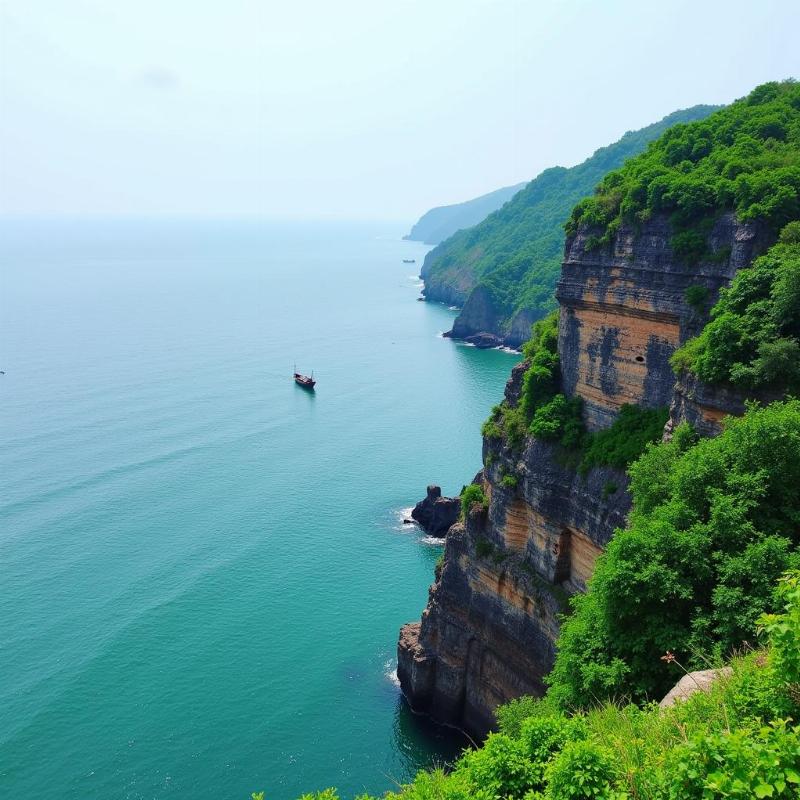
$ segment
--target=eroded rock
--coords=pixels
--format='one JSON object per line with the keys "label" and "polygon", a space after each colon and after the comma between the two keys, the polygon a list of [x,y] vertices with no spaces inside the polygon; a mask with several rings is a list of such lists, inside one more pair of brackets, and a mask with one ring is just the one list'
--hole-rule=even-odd
{"label": "eroded rock", "polygon": [[458,519],[461,507],[460,498],[442,497],[440,486],[430,484],[427,488],[427,494],[425,499],[416,504],[411,514],[412,518],[430,535],[438,537],[444,536],[447,531]]}

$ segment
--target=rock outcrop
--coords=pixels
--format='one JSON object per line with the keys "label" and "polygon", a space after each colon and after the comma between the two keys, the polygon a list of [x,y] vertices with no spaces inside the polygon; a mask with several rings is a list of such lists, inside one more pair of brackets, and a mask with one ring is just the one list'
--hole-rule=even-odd
{"label": "rock outcrop", "polygon": [[714,683],[720,679],[731,676],[733,672],[729,666],[719,669],[713,669],[690,672],[683,676],[659,703],[659,708],[668,708],[679,702],[687,699],[698,692],[709,692]]}
{"label": "rock outcrop", "polygon": [[[530,338],[531,326],[543,315],[536,310],[525,308],[515,313],[510,320],[505,319],[505,311],[496,303],[487,287],[478,284],[466,297],[466,301],[456,301],[455,305],[463,304],[451,330],[445,334],[448,338],[460,339],[480,347],[491,347],[504,346],[517,349]],[[428,299],[439,299],[446,294],[434,279],[430,279],[430,289],[427,282],[423,292]]]}
{"label": "rock outcrop", "polygon": [[412,518],[428,533],[433,536],[442,537],[447,531],[459,518],[461,506],[460,497],[451,498],[442,496],[440,487],[436,485],[428,485],[425,499],[416,504],[411,513]]}
{"label": "rock outcrop", "polygon": [[[544,687],[542,680],[552,666],[559,615],[565,611],[568,594],[584,589],[595,561],[617,526],[623,524],[629,507],[626,475],[608,468],[592,470],[584,480],[570,467],[560,465],[556,446],[530,438],[522,451],[516,452],[498,439],[484,440],[484,471],[481,483],[490,500],[488,510],[471,509],[465,524],[456,524],[448,533],[442,570],[430,591],[429,602],[420,622],[403,627],[398,648],[398,675],[407,698],[415,710],[429,712],[438,720],[464,728],[474,735],[483,735],[493,726],[493,708],[523,694],[542,694]],[[516,367],[507,388],[507,399],[516,403],[524,368]],[[513,487],[503,483],[503,477],[513,475],[518,483]]]}
{"label": "rock outcrop", "polygon": [[[716,258],[692,268],[675,259],[670,243],[671,228],[666,218],[655,218],[639,231],[622,228],[609,248],[586,250],[592,231],[584,229],[567,242],[561,276],[555,292],[561,308],[559,346],[564,390],[569,395],[577,394],[583,397],[586,423],[591,431],[610,426],[623,403],[634,403],[651,407],[668,407],[672,402],[675,377],[668,360],[677,347],[700,330],[707,319],[707,309],[716,301],[721,287],[727,285],[737,270],[750,262],[769,242],[754,224],[738,223],[730,213],[718,219],[709,237],[709,245]],[[694,309],[686,303],[685,294],[690,285],[705,287],[708,299],[705,309]]]}
{"label": "rock outcrop", "polygon": [[[574,456],[559,446],[530,437],[516,450],[503,438],[484,438],[482,484],[489,508],[471,508],[465,524],[454,525],[447,537],[443,566],[437,573],[422,620],[402,628],[398,649],[398,676],[411,707],[481,736],[494,726],[494,707],[523,694],[541,694],[544,677],[552,667],[560,615],[570,594],[584,590],[596,560],[617,527],[623,526],[631,504],[624,472],[598,466],[584,476],[577,471]],[[594,231],[584,229],[567,241],[557,296],[560,305],[559,346],[563,393],[583,398],[584,420],[590,431],[609,427],[625,403],[673,409],[667,430],[685,419],[710,432],[724,414],[740,412],[742,398],[685,381],[676,388],[669,360],[676,347],[700,331],[721,288],[771,242],[763,232],[728,215],[719,218],[709,236],[710,259],[694,267],[680,262],[671,250],[669,221],[656,217],[638,230],[620,228],[611,248],[588,249]],[[511,407],[518,403],[525,363],[515,367],[506,388],[506,400]],[[704,308],[690,308],[685,298],[689,286],[705,286],[709,300]]]}

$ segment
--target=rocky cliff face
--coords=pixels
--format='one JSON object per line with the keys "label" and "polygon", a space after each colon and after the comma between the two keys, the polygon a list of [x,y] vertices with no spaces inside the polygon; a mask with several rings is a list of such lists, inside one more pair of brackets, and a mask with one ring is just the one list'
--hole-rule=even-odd
{"label": "rocky cliff face", "polygon": [[503,310],[497,306],[487,288],[481,285],[474,286],[468,276],[461,276],[458,285],[439,276],[425,278],[425,287],[422,292],[425,299],[461,307],[452,328],[445,336],[466,341],[479,347],[488,348],[503,346],[518,349],[530,338],[531,326],[543,315],[535,310],[525,308],[515,313],[510,320],[505,319]]}
{"label": "rocky cliff face", "polygon": [[[578,474],[568,451],[530,437],[515,451],[503,439],[484,439],[482,483],[489,509],[475,508],[448,532],[443,565],[436,577],[421,621],[403,627],[398,648],[398,675],[411,707],[482,736],[494,725],[493,708],[523,694],[541,694],[544,676],[552,667],[560,616],[571,593],[584,590],[596,560],[616,528],[624,524],[630,505],[625,474],[609,468],[595,468],[584,477]],[[621,229],[610,249],[586,249],[591,230],[582,230],[566,243],[564,264],[556,295],[560,304],[559,349],[564,393],[583,397],[585,421],[590,431],[610,426],[623,403],[672,408],[668,429],[686,419],[705,432],[715,432],[722,415],[741,412],[742,397],[684,381],[677,386],[668,359],[678,346],[701,329],[722,285],[770,243],[762,232],[727,215],[718,220],[708,239],[713,257],[695,268],[679,262],[670,248],[670,229],[666,219],[655,219],[637,231]],[[515,367],[506,389],[506,399],[511,406],[518,402],[525,363]],[[704,309],[691,308],[684,297],[688,286],[705,286],[709,297]]]}
{"label": "rocky cliff face", "polygon": [[419,276],[426,282],[421,294],[428,300],[458,306],[463,306],[469,294],[476,285],[476,279],[471,270],[465,268],[453,269],[432,274],[430,270],[430,265],[434,249],[426,255]]}
{"label": "rocky cliff face", "polygon": [[[607,468],[592,470],[585,479],[561,462],[558,447],[530,438],[521,452],[511,449],[501,439],[484,441],[484,471],[479,477],[490,502],[487,511],[472,509],[465,522],[453,526],[447,534],[444,563],[432,588],[421,622],[403,626],[398,649],[398,673],[404,692],[415,710],[426,711],[441,721],[464,728],[475,735],[483,735],[493,726],[493,708],[523,694],[542,694],[544,687],[542,680],[552,666],[559,614],[564,612],[569,594],[584,589],[596,559],[616,527],[623,523],[629,507],[625,475]],[[506,391],[509,401],[516,404],[524,365],[516,367]],[[518,484],[513,488],[503,483],[503,476],[514,475]]]}
{"label": "rocky cliff face", "polygon": [[[561,309],[559,347],[565,393],[583,397],[586,423],[591,431],[610,426],[622,404],[633,403],[654,407],[668,407],[672,402],[675,377],[668,361],[675,349],[704,326],[708,309],[716,301],[721,287],[727,285],[737,270],[750,262],[767,244],[766,238],[754,225],[738,223],[731,214],[719,218],[708,239],[715,258],[693,268],[675,259],[670,244],[670,226],[665,218],[656,218],[639,231],[621,229],[610,249],[586,250],[586,244],[591,231],[583,230],[567,242],[561,276],[556,293]],[[695,309],[686,304],[685,293],[690,286],[703,286],[709,295],[704,309]],[[720,410],[725,410],[725,400],[719,401]]]}

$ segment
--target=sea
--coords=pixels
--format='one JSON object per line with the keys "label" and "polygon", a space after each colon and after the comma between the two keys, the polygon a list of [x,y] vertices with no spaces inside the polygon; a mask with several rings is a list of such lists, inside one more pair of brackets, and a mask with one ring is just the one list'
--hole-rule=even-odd
{"label": "sea", "polygon": [[[394,222],[282,222],[253,219],[7,218],[0,221],[0,499],[0,797],[17,800],[48,796],[65,800],[249,800],[253,791],[280,800],[335,785],[343,798],[391,790],[423,768],[449,762],[466,744],[459,735],[408,711],[395,676],[399,626],[420,617],[443,543],[402,522],[430,482],[457,494],[481,466],[480,424],[497,401],[518,355],[466,346],[442,337],[456,311],[419,300],[419,269],[429,247],[401,239],[408,226]],[[318,380],[313,394],[292,382],[294,368]]]}

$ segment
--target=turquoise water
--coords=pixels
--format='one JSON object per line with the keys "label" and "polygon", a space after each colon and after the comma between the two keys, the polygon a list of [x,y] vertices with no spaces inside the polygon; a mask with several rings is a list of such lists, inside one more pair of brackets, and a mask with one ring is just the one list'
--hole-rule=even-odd
{"label": "turquoise water", "polygon": [[[462,743],[406,711],[393,676],[398,627],[420,615],[440,548],[400,523],[401,510],[421,497],[428,481],[456,493],[480,466],[480,422],[500,396],[514,356],[457,345],[436,335],[450,326],[452,311],[415,301],[424,246],[401,241],[402,227],[391,224],[278,224],[212,221],[0,222],[0,482],[0,797],[248,799],[253,789],[278,800],[335,784],[346,797],[360,791],[384,791],[433,760],[449,757]],[[316,395],[296,387],[290,379],[293,363],[319,378]]]}

